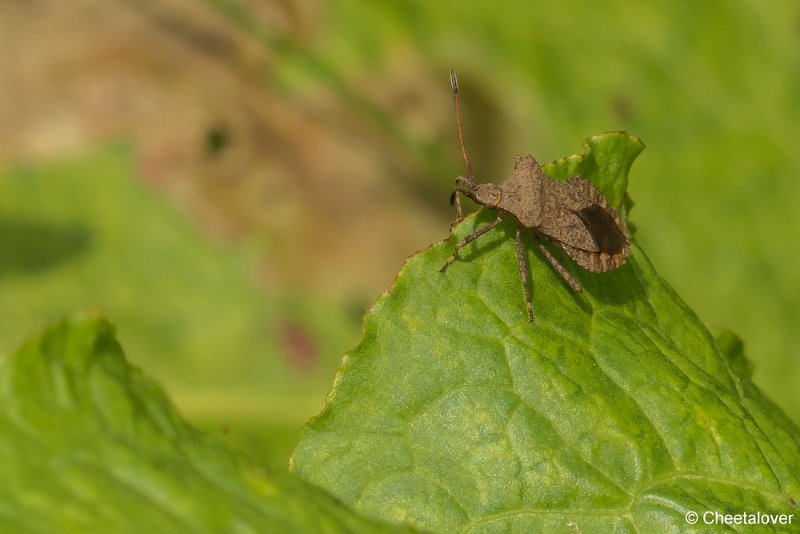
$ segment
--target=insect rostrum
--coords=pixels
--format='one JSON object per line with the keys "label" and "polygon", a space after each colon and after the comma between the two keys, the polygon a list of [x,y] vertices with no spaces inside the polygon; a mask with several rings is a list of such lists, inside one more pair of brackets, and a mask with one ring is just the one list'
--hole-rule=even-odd
{"label": "insect rostrum", "polygon": [[604,196],[593,184],[579,176],[575,176],[566,181],[557,181],[545,175],[537,161],[530,155],[516,157],[513,174],[501,184],[477,183],[472,172],[471,164],[467,156],[462,133],[458,88],[455,72],[451,70],[451,83],[454,93],[457,126],[466,175],[457,177],[451,203],[456,205],[457,221],[462,219],[460,195],[465,195],[476,203],[497,211],[497,219],[458,241],[453,254],[441,268],[442,273],[458,259],[458,253],[461,248],[497,226],[503,219],[510,218],[516,222],[516,243],[520,278],[522,282],[529,321],[533,322],[534,314],[530,290],[527,279],[527,267],[521,231],[525,229],[532,231],[537,238],[538,247],[563,280],[576,292],[582,291],[582,286],[564,267],[541,241],[542,238],[558,246],[581,267],[593,272],[604,272],[623,265],[630,253],[630,234]]}

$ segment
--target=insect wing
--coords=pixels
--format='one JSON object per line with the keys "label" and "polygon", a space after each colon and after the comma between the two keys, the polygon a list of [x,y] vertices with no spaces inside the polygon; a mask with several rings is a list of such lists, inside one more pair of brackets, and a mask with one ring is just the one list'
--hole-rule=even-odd
{"label": "insect wing", "polygon": [[595,242],[601,251],[613,252],[622,250],[629,242],[620,222],[613,211],[609,211],[596,204],[592,204],[575,212],[578,217],[592,236]]}
{"label": "insect wing", "polygon": [[562,242],[556,242],[572,259],[582,267],[593,272],[605,272],[621,266],[625,263],[630,253],[630,249],[627,245],[618,252],[611,254],[604,252],[588,251],[573,247]]}
{"label": "insect wing", "polygon": [[593,272],[602,272],[618,267],[624,263],[630,252],[630,237],[626,228],[601,192],[593,184],[576,175],[568,181],[558,183],[559,187],[554,187],[546,200],[547,209],[558,216],[549,220],[558,221],[552,224],[545,223],[536,229],[561,247],[576,263]]}

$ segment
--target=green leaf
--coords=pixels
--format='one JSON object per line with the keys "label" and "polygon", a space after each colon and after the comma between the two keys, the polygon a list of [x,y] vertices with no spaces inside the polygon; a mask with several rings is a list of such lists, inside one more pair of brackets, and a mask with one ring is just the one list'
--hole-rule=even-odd
{"label": "green leaf", "polygon": [[85,316],[51,326],[42,336],[30,340],[0,367],[0,532],[370,532],[391,530],[362,518],[326,494],[289,474],[273,475],[182,421],[158,386],[126,362],[109,323],[95,316]]}
{"label": "green leaf", "polygon": [[[284,470],[300,427],[318,410],[342,352],[351,344],[359,329],[342,305],[314,295],[302,295],[291,285],[258,284],[260,263],[265,254],[274,258],[277,272],[286,271],[286,260],[258,239],[214,239],[147,183],[145,177],[136,175],[138,157],[127,143],[103,144],[70,156],[0,167],[0,354],[14,350],[23,336],[78,309],[100,309],[117,323],[127,351],[137,363],[156,375],[172,400],[195,425],[214,430],[230,425],[223,439],[256,453],[275,469]],[[312,350],[304,352],[287,340],[299,337],[312,342]]]}
{"label": "green leaf", "polygon": [[[585,287],[582,294],[571,293],[528,238],[527,244],[537,322],[528,324],[517,268],[513,225],[507,222],[474,242],[444,274],[437,271],[453,251],[454,242],[496,217],[484,209],[457,226],[452,237],[408,259],[389,292],[379,299],[365,319],[362,341],[344,359],[323,413],[307,425],[293,456],[292,470],[370,516],[442,532],[472,529],[489,532],[661,532],[686,530],[685,513],[693,511],[794,513],[794,529],[800,521],[800,435],[797,429],[717,347],[710,333],[654,270],[641,249],[634,245],[627,265],[607,273],[587,273],[565,259],[565,265]],[[623,180],[642,143],[615,133],[590,139],[585,156],[564,158],[544,168],[560,178],[578,170],[595,184],[604,174]]]}

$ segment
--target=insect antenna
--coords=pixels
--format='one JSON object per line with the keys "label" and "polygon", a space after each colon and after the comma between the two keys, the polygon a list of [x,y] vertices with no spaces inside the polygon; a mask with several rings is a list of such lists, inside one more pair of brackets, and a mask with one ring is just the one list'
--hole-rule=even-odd
{"label": "insect antenna", "polygon": [[475,184],[472,166],[465,147],[460,110],[459,93],[457,77],[454,69],[450,69],[450,75],[451,85],[454,95],[455,110],[457,130],[459,138],[461,150],[467,176],[466,177],[470,185]]}
{"label": "insect antenna", "polygon": [[450,69],[450,76],[451,86],[453,90],[457,130],[466,173],[466,178],[459,177],[456,181],[456,187],[450,198],[450,204],[456,206],[457,217],[456,221],[460,221],[463,218],[460,199],[460,183],[463,181],[467,182],[468,187],[474,188],[476,184],[474,177],[470,160],[467,154],[463,133],[461,117],[457,76],[454,69]]}

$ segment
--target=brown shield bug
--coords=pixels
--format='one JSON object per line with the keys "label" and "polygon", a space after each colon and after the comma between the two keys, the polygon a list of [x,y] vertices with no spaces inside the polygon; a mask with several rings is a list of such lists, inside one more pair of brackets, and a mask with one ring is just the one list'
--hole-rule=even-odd
{"label": "brown shield bug", "polygon": [[544,174],[536,160],[530,155],[516,157],[513,174],[501,184],[479,183],[475,180],[465,146],[461,122],[458,85],[455,71],[451,70],[450,75],[454,97],[457,128],[466,175],[455,178],[455,189],[451,197],[451,205],[455,204],[458,220],[463,219],[459,195],[463,194],[478,204],[497,211],[497,218],[459,241],[455,246],[453,254],[440,269],[442,273],[457,260],[460,249],[497,226],[504,219],[509,218],[516,222],[516,242],[519,273],[523,287],[529,321],[534,322],[532,299],[527,277],[527,264],[521,232],[524,228],[532,231],[538,242],[538,248],[568,286],[576,292],[582,291],[582,286],[539,239],[544,238],[559,247],[580,266],[592,272],[604,272],[623,265],[630,253],[630,234],[603,194],[591,183],[577,175],[566,181],[557,181]]}

